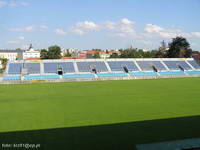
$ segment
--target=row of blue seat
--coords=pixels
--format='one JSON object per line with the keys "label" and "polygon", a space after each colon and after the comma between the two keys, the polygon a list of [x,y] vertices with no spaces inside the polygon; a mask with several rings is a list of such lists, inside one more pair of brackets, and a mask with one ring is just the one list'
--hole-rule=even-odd
{"label": "row of blue seat", "polygon": [[[155,68],[160,71],[167,71],[167,69],[164,65],[164,64],[171,70],[180,70],[181,68],[185,70],[200,69],[200,65],[195,62],[194,60],[186,62],[187,61],[165,61],[161,62],[161,60],[147,61],[136,61],[136,62],[128,60],[126,61],[110,61],[108,60],[107,62],[112,72],[123,71],[124,71],[125,68],[129,70],[130,71],[139,71],[140,69],[143,71],[151,71],[155,70]],[[74,63],[72,62],[45,62],[42,64],[38,63],[32,63],[26,62],[28,63],[8,63],[9,67],[8,72],[10,74],[21,74],[22,70],[25,68],[29,74],[37,74],[41,73],[41,68],[39,68],[43,65],[44,69],[44,73],[49,73],[54,74],[52,73],[57,73],[59,69],[62,69],[63,73],[75,73]],[[93,61],[89,62],[85,61],[80,61],[82,62],[76,62],[77,68],[79,72],[90,72],[95,69],[98,72],[108,72],[108,69],[104,61]]]}
{"label": "row of blue seat", "polygon": [[[97,77],[126,77],[130,75],[131,76],[159,76],[157,75],[166,76],[173,76],[180,75],[178,76],[187,75],[200,75],[200,71],[184,71],[186,72],[180,71],[165,71],[157,73],[155,72],[132,72],[128,73],[130,74],[121,72],[111,73],[99,73],[98,72]],[[56,75],[26,75],[22,78],[25,80],[31,80],[48,79],[60,79],[60,76],[55,74]],[[95,78],[95,74],[89,73],[85,74],[65,74],[64,73],[63,78],[69,79],[67,78]],[[6,76],[2,79],[7,80],[21,80],[21,76]]]}

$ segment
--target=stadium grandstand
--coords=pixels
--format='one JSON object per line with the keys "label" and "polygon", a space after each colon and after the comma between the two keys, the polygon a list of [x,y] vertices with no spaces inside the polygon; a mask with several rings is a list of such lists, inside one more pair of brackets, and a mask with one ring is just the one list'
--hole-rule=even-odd
{"label": "stadium grandstand", "polygon": [[177,77],[200,76],[200,66],[195,60],[191,58],[187,59],[183,58],[155,58],[151,59],[146,59],[88,59],[56,60],[24,60],[12,61],[8,62],[5,72],[1,80],[4,81],[21,81],[44,80],[64,81],[71,80],[81,80],[88,79],[86,80],[107,79],[129,79],[150,78]]}

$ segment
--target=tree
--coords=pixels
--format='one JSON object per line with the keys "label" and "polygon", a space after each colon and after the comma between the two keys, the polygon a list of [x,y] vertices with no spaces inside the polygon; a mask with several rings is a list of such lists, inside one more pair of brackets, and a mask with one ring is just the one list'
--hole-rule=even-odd
{"label": "tree", "polygon": [[110,56],[110,58],[119,58],[119,55],[116,53],[112,53]]}
{"label": "tree", "polygon": [[149,51],[144,52],[144,53],[143,57],[146,58],[155,58],[156,54],[157,51],[153,50]]}
{"label": "tree", "polygon": [[167,51],[167,45],[164,40],[161,42],[161,45],[158,50],[156,54],[155,53],[155,57],[159,58],[163,58],[166,57]]}
{"label": "tree", "polygon": [[169,43],[169,49],[167,53],[167,56],[170,58],[178,58],[187,57],[185,58],[191,57],[192,53],[192,50],[191,50],[189,42],[185,39],[187,38],[181,37],[175,37],[177,38],[173,38],[171,43]]}
{"label": "tree", "polygon": [[51,59],[60,59],[61,57],[61,48],[59,46],[55,45],[54,46],[50,46],[48,49],[48,58]]}
{"label": "tree", "polygon": [[5,69],[8,61],[8,59],[4,58],[0,58],[0,61],[2,65],[2,73]]}
{"label": "tree", "polygon": [[100,58],[100,54],[99,53],[95,53],[93,57],[94,58]]}
{"label": "tree", "polygon": [[21,51],[21,48],[17,48],[16,51]]}
{"label": "tree", "polygon": [[40,52],[40,57],[43,59],[48,59],[48,51],[46,49],[42,49]]}

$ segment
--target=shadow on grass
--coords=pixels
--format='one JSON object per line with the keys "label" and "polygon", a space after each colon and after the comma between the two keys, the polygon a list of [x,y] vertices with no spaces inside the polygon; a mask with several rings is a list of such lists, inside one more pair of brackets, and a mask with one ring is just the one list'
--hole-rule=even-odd
{"label": "shadow on grass", "polygon": [[[156,142],[174,140],[178,140],[188,138],[195,138],[200,137],[200,116],[192,116],[190,117],[184,117],[169,119],[165,119],[145,121],[124,123],[104,125],[77,127],[61,128],[40,130],[28,131],[11,132],[5,133],[0,133],[0,144],[5,143],[40,143],[41,145],[40,149],[49,150],[134,150],[136,144]],[[9,149],[8,147],[4,149]],[[0,147],[1,150],[1,144]]]}

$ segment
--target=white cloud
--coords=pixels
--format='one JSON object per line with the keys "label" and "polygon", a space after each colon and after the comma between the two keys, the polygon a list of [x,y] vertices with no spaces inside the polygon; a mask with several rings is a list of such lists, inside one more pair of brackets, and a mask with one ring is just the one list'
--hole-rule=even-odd
{"label": "white cloud", "polygon": [[192,32],[191,34],[195,37],[200,38],[200,32]]}
{"label": "white cloud", "polygon": [[7,42],[9,44],[20,44],[21,41],[17,40],[12,40]]}
{"label": "white cloud", "polygon": [[103,23],[102,25],[104,26],[102,28],[112,32],[112,35],[118,37],[126,38],[130,37],[134,37],[137,36],[135,32],[134,27],[133,25],[136,23],[126,18],[124,18],[119,21],[117,22],[108,21],[104,22]]}
{"label": "white cloud", "polygon": [[35,27],[33,26],[28,26],[23,29],[22,30],[26,31],[30,31],[34,30]]}
{"label": "white cloud", "polygon": [[7,2],[5,1],[0,1],[0,8],[6,6],[7,4]]}
{"label": "white cloud", "polygon": [[19,28],[12,28],[8,31],[15,32],[25,32],[34,30],[34,26],[25,26],[27,27]]}
{"label": "white cloud", "polygon": [[[172,28],[165,28],[158,25],[150,24],[146,24],[145,29],[144,27],[144,32],[135,31],[134,24],[135,26],[135,22],[126,18],[123,18],[118,21],[109,21],[100,22],[86,21],[80,22],[71,27],[69,30],[57,29],[55,31],[57,34],[64,35],[68,33],[74,33],[79,35],[83,35],[89,32],[98,31],[107,31],[109,36],[115,37],[128,38],[142,39],[145,38],[167,38],[165,39],[173,38],[177,36],[183,36],[187,38],[200,38],[200,32],[189,32],[189,33],[181,31],[180,29]],[[151,44],[148,42],[142,42],[145,44]]]}
{"label": "white cloud", "polygon": [[177,36],[182,36],[188,38],[200,38],[200,32],[184,32],[179,29],[176,29],[164,28],[157,25],[148,24],[146,25],[144,30],[147,32],[142,34],[144,35],[142,36],[146,37],[150,37],[148,38],[154,37],[169,38],[173,38]]}
{"label": "white cloud", "polygon": [[11,6],[15,7],[19,5],[16,1],[10,1],[8,5]]}
{"label": "white cloud", "polygon": [[[127,35],[127,34],[131,34],[135,32],[133,25],[136,23],[132,21],[127,19],[128,18],[124,18],[118,21],[119,22],[108,21],[96,23],[92,21],[86,21],[80,22],[71,27],[70,30],[66,31],[62,30],[65,32],[69,32],[74,33],[79,35],[83,35],[89,32],[97,31],[101,31],[104,30],[113,32],[113,35],[124,37],[128,36]],[[63,32],[60,34],[64,35]],[[56,31],[59,32],[61,31]]]}
{"label": "white cloud", "polygon": [[118,33],[114,34],[114,36],[119,37],[126,38],[127,36],[127,34],[123,33]]}
{"label": "white cloud", "polygon": [[135,24],[134,22],[127,19],[128,18],[124,18],[122,19],[118,22],[107,21],[103,23],[103,24],[107,30],[112,30],[116,32],[125,33],[133,33],[135,31],[133,27],[133,24]]}
{"label": "white cloud", "polygon": [[14,32],[29,32],[35,30],[44,30],[48,29],[48,27],[44,25],[36,26],[30,25],[32,26],[27,26],[20,28],[13,28],[9,29],[9,31]]}
{"label": "white cloud", "polygon": [[20,41],[21,40],[24,40],[26,38],[23,36],[19,36]]}
{"label": "white cloud", "polygon": [[44,25],[40,25],[38,28],[42,30],[44,30],[48,29],[48,26]]}
{"label": "white cloud", "polygon": [[85,22],[81,22],[76,24],[76,28],[82,29],[85,30],[83,29],[90,30],[97,30],[99,28],[98,25],[91,21],[83,21]]}
{"label": "white cloud", "polygon": [[163,29],[163,28],[160,27],[156,25],[148,24],[147,24],[145,28],[145,32],[146,31],[149,33],[158,33],[164,30]]}
{"label": "white cloud", "polygon": [[125,33],[132,33],[136,31],[130,26],[121,26],[119,29],[120,32]]}
{"label": "white cloud", "polygon": [[21,32],[23,30],[20,28],[12,28],[10,29],[9,30],[9,31],[14,32]]}
{"label": "white cloud", "polygon": [[106,29],[110,30],[114,30],[115,29],[117,24],[115,22],[109,21],[107,21],[103,23],[103,27],[104,25]]}
{"label": "white cloud", "polygon": [[147,40],[138,40],[137,42],[142,44],[145,45],[152,45],[153,43],[151,41]]}
{"label": "white cloud", "polygon": [[24,2],[19,3],[23,6],[28,6],[29,4],[30,3]]}
{"label": "white cloud", "polygon": [[73,29],[72,32],[77,34],[82,35],[86,33],[82,30],[80,29]]}
{"label": "white cloud", "polygon": [[121,19],[121,23],[125,25],[131,25],[135,23],[131,21],[126,18],[122,18],[124,19]]}
{"label": "white cloud", "polygon": [[25,49],[24,50],[29,48],[30,45],[23,44],[22,46],[21,44],[21,49]]}
{"label": "white cloud", "polygon": [[19,36],[17,40],[11,40],[6,43],[8,44],[21,44],[22,42],[25,38],[24,36]]}
{"label": "white cloud", "polygon": [[0,0],[0,8],[3,7],[8,6],[12,7],[23,6],[28,6],[29,4],[29,3],[22,1],[12,0],[8,1],[4,0]]}
{"label": "white cloud", "polygon": [[66,35],[68,33],[66,32],[62,29],[57,29],[56,28],[55,33],[61,35]]}
{"label": "white cloud", "polygon": [[178,36],[182,36],[184,33],[179,29],[168,29],[161,27],[157,25],[149,24],[148,23],[145,27],[145,29],[144,29],[147,33],[142,34],[147,37],[157,37],[168,38],[172,38]]}
{"label": "white cloud", "polygon": [[100,26],[97,24],[91,21],[83,21],[85,22],[80,22],[76,24],[76,25],[72,27],[71,32],[81,35],[85,34],[85,33],[93,31],[96,31],[100,29]]}

